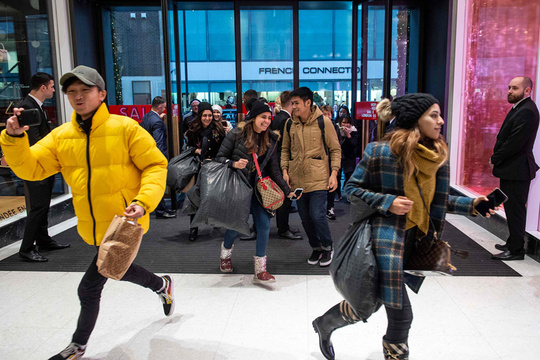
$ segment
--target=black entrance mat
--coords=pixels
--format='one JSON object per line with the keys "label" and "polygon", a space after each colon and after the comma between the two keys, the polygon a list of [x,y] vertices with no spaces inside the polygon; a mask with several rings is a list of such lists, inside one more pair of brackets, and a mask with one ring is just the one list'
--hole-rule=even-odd
{"label": "black entrance mat", "polygon": [[[194,242],[188,242],[189,217],[182,215],[175,219],[152,219],[150,229],[144,237],[140,250],[135,262],[153,272],[162,273],[184,273],[215,274],[219,273],[219,259],[220,245],[223,239],[224,230],[205,227],[200,229],[198,239]],[[46,263],[28,263],[20,260],[16,254],[0,262],[0,271],[42,271],[81,272],[86,270],[95,253],[94,248],[84,243],[77,233],[75,227],[54,237],[59,243],[72,243],[68,249],[42,253],[50,260]],[[282,239],[278,237],[274,219],[272,224],[268,249],[268,270],[274,275],[319,275],[328,274],[328,269],[306,264],[311,251],[307,239],[297,241]],[[491,260],[491,254],[459,230],[447,223],[442,238],[450,243],[455,248],[469,251],[469,258],[465,260],[453,256],[453,263],[458,269],[454,276],[521,276],[503,262]],[[255,253],[255,241],[244,241],[236,240],[233,255],[233,265],[236,273],[249,274],[253,272],[252,257]],[[337,241],[348,225],[348,210],[350,205],[344,202],[336,203],[336,221],[329,221],[334,240]],[[290,226],[301,228],[300,218],[296,213],[290,215]]]}

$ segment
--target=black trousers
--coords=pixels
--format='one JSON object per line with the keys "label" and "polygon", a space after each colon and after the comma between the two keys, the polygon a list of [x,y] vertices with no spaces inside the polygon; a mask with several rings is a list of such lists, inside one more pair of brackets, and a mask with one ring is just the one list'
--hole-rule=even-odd
{"label": "black trousers", "polygon": [[28,252],[34,248],[34,243],[39,246],[44,245],[52,241],[48,233],[48,214],[54,185],[55,177],[52,176],[40,181],[24,181],[26,209],[27,209],[27,216],[24,234],[19,252]]}
{"label": "black trousers", "polygon": [[286,196],[282,206],[276,210],[276,222],[278,229],[278,234],[282,234],[288,231],[289,231],[289,210],[292,205],[292,200],[291,200],[287,197]]}
{"label": "black trousers", "polygon": [[[101,294],[107,279],[99,273],[96,263],[97,259],[97,254],[88,268],[81,281],[78,288],[78,293],[81,305],[81,310],[78,321],[76,330],[71,341],[83,345],[87,344],[89,338],[95,326],[99,311]],[[150,289],[156,292],[162,289],[164,284],[162,278],[135,264],[132,264],[124,276],[121,280],[131,282]],[[125,304],[119,303],[119,307]]]}
{"label": "black trousers", "polygon": [[386,306],[385,306],[388,322],[386,334],[384,337],[387,342],[396,344],[397,343],[407,343],[409,332],[413,318],[412,307],[407,292],[405,284],[403,286],[403,303],[402,309],[396,309]]}
{"label": "black trousers", "polygon": [[500,179],[500,189],[508,196],[508,200],[504,205],[509,230],[510,234],[507,243],[509,250],[512,254],[525,253],[524,244],[526,220],[526,206],[530,185],[530,181],[519,181]]}

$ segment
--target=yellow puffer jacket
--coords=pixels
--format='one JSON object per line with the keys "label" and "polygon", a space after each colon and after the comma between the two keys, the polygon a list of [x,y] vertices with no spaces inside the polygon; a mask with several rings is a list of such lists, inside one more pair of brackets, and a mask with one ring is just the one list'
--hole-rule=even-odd
{"label": "yellow puffer jacket", "polygon": [[41,180],[61,171],[65,180],[72,190],[74,208],[78,221],[78,232],[87,243],[99,246],[110,223],[115,215],[122,215],[126,207],[134,200],[145,209],[146,214],[138,221],[146,231],[149,226],[149,215],[161,201],[165,189],[167,161],[148,132],[135,121],[127,117],[109,114],[106,104],[102,104],[93,117],[90,135],[86,135],[77,122],[75,111],[71,117],[71,121],[58,127],[33,146],[29,147],[28,136],[20,137],[9,136],[4,129],[0,135],[0,145],[12,170],[22,179],[33,181]]}

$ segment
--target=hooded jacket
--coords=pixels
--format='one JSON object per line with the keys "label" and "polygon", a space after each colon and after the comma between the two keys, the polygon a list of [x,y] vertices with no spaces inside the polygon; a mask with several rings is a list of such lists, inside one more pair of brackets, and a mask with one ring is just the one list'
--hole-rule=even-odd
{"label": "hooded jacket", "polygon": [[291,117],[292,123],[289,134],[286,125],[284,130],[281,157],[281,166],[283,170],[287,170],[289,177],[289,183],[292,189],[303,188],[305,193],[322,190],[327,190],[329,178],[332,170],[339,171],[341,163],[341,150],[337,135],[333,124],[329,118],[324,118],[325,139],[330,155],[326,155],[322,138],[322,134],[318,124],[318,118],[322,113],[318,106],[313,105],[308,120],[304,123],[301,122],[300,118],[293,113]]}
{"label": "hooded jacket", "polygon": [[160,202],[165,189],[167,161],[148,132],[135,121],[127,117],[110,114],[105,104],[101,104],[92,119],[91,131],[88,135],[80,128],[74,111],[70,121],[56,128],[44,138],[30,148],[27,134],[22,137],[12,137],[4,131],[0,134],[0,144],[13,171],[22,179],[34,181],[43,179],[61,171],[66,182],[72,189],[73,203],[78,222],[78,232],[86,243],[99,246],[110,223],[115,215],[122,215],[125,209],[130,203],[135,202],[144,208],[145,214],[138,222],[146,231],[149,226],[149,214]]}

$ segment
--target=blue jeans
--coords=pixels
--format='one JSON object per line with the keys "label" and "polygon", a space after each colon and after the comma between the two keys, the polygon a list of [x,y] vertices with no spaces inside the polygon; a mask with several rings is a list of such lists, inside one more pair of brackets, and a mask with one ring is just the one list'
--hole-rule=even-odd
{"label": "blue jeans", "polygon": [[327,190],[320,190],[302,194],[301,198],[297,202],[298,210],[302,223],[304,229],[308,237],[311,247],[315,249],[331,250],[332,246],[332,239],[326,215],[327,207]]}
{"label": "blue jeans", "polygon": [[[257,230],[256,247],[256,256],[263,257],[266,255],[266,251],[269,238],[270,224],[270,215],[262,206],[257,199],[255,195],[253,195],[251,201],[251,206],[250,213],[252,214],[253,220]],[[224,243],[224,247],[227,249],[231,249],[235,240],[238,236],[238,232],[233,230],[228,230],[225,232]]]}

